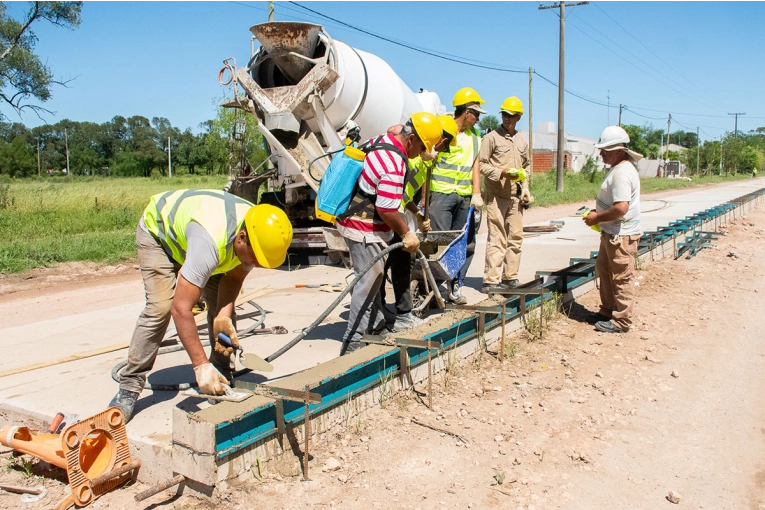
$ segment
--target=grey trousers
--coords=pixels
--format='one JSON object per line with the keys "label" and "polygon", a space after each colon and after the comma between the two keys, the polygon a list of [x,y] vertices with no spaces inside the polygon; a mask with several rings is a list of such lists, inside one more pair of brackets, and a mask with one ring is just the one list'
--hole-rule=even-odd
{"label": "grey trousers", "polygon": [[[383,281],[383,276],[387,257],[383,257],[364,273],[353,289],[347,328],[343,336],[343,344],[344,348],[351,344],[360,342],[364,333],[375,329],[379,326],[384,324],[380,291]],[[381,253],[384,248],[382,244],[374,243],[358,242],[345,238],[350,254],[356,276],[370,263],[373,258]]]}
{"label": "grey trousers", "polygon": [[[128,363],[120,378],[120,389],[141,393],[148,374],[152,369],[171,318],[171,306],[177,281],[177,276],[181,266],[169,257],[155,238],[138,226],[136,233],[136,241],[139,263],[145,289],[146,304],[137,321],[128,352]],[[218,312],[217,306],[218,286],[222,275],[214,275],[209,280],[202,293],[208,308],[208,335],[212,341],[212,323]],[[233,354],[229,359],[211,349],[210,361],[217,367],[235,369]]]}

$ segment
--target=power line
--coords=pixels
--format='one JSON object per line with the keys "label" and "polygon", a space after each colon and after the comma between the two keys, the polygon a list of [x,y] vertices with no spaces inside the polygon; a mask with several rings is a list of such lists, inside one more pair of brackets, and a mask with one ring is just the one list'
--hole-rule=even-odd
{"label": "power line", "polygon": [[[633,54],[588,23],[580,17],[575,16],[593,31],[596,32],[637,60],[654,72],[663,77],[672,80],[660,72],[638,57]],[[571,25],[598,44],[618,57],[625,62],[629,64],[642,73],[649,74],[645,71],[629,60],[624,58],[615,51],[596,39],[591,35],[587,31],[583,30],[574,23]],[[648,75],[653,79],[661,83],[675,92],[687,96],[688,90],[680,90],[665,82],[653,76]],[[710,107],[709,103],[692,98],[695,101],[705,106]],[[675,82],[677,85],[683,87],[679,83]]]}
{"label": "power line", "polygon": [[647,46],[638,38],[631,33],[623,26],[599,6],[596,2],[594,6],[599,10],[620,28],[625,33],[631,37],[636,41],[655,57],[664,64],[671,70],[686,81],[695,87],[701,92],[714,101],[722,103],[710,95],[702,89],[695,83],[687,78],[681,73],[675,69]]}
{"label": "power line", "polygon": [[[421,53],[441,59],[473,67],[503,72],[522,74],[528,72],[525,70],[518,70],[492,63],[439,52],[425,48],[421,48],[405,42],[398,41],[389,37],[366,30],[326,15],[290,0],[289,3],[313,14],[317,17],[328,20],[338,28],[344,31],[348,29]],[[599,106],[609,108],[617,108],[617,106],[602,102],[585,96],[568,88],[564,88],[565,92],[583,101]],[[653,120],[663,120],[663,118],[652,117],[638,113],[634,110],[661,113],[668,113],[664,110],[624,106],[625,110],[646,119]],[[712,115],[689,113],[672,113],[675,115],[716,118],[728,118],[724,115]],[[231,1],[231,3],[260,11],[267,12],[267,9],[258,7],[235,1]],[[534,74],[554,87],[558,87],[557,83],[549,79],[535,70]],[[280,1],[279,7],[294,12],[302,12],[288,6]],[[303,21],[314,22],[307,19],[292,15],[296,19]],[[765,117],[747,116],[748,119],[761,119]],[[712,126],[704,126],[713,129],[725,129]],[[602,45],[601,41],[594,40]],[[579,31],[583,30],[575,26]],[[609,18],[613,19],[605,13]]]}

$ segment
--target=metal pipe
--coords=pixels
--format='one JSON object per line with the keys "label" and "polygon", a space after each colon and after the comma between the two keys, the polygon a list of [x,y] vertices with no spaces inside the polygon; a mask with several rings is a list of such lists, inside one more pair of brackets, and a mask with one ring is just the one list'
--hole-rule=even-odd
{"label": "metal pipe", "polygon": [[134,498],[136,502],[140,502],[152,496],[169,488],[179,484],[185,481],[186,477],[182,475],[176,475],[176,476],[157,485],[151,488],[136,494]]}

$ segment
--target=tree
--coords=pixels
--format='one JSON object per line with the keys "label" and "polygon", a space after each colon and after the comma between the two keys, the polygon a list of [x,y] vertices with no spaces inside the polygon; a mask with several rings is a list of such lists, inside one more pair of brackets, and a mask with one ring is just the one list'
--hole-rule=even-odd
{"label": "tree", "polygon": [[494,130],[498,128],[501,124],[497,117],[489,114],[482,117],[479,122],[479,128],[487,133]]}
{"label": "tree", "polygon": [[[79,26],[82,2],[33,2],[23,20],[19,21],[8,16],[6,3],[0,2],[0,97],[18,113],[25,109],[31,110],[38,114],[50,111],[40,106],[26,103],[32,97],[41,102],[47,101],[51,96],[51,88],[53,84],[63,85],[67,83],[54,79],[52,70],[40,61],[33,51],[37,39],[30,27],[36,20],[44,20],[61,27],[73,29]],[[0,111],[0,119],[5,116]]]}

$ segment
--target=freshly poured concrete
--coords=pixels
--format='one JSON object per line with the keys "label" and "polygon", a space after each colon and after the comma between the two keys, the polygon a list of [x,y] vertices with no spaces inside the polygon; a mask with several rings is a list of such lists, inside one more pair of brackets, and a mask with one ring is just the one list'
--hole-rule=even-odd
{"label": "freshly poured concrete", "polygon": [[[140,277],[137,273],[135,281],[118,285],[107,285],[0,303],[0,346],[6,354],[0,360],[0,371],[34,364],[129,341],[137,317],[144,303]],[[104,410],[118,388],[109,375],[113,366],[127,357],[127,349],[0,378],[0,410],[18,410],[18,415],[49,419],[59,412],[74,413],[83,418]],[[343,283],[351,271],[337,267],[317,266],[290,271],[257,270],[246,281],[246,291],[268,285],[275,291],[256,300],[268,313],[265,326],[285,326],[290,334],[254,336],[241,340],[246,351],[265,356],[277,350],[312,322],[338,295],[313,289],[296,289],[295,284]],[[174,392],[153,392],[146,390],[139,401],[135,417],[128,425],[129,438],[144,462],[141,478],[170,476],[172,469],[170,454],[172,409],[182,401],[184,409],[203,409],[209,405],[205,401],[189,399]],[[580,204],[574,204],[561,231],[527,238],[524,242],[520,279],[526,281],[534,278],[535,271],[557,269],[567,266],[571,257],[585,257],[598,248],[598,235],[573,214]],[[267,374],[249,374],[243,378],[250,381],[273,381],[335,358],[338,354],[347,316],[348,298],[301,343],[274,362],[275,371]],[[663,197],[661,201],[643,198],[643,228],[648,231],[759,189],[765,184],[761,178]],[[193,373],[184,350],[159,357],[148,381],[154,383],[169,384],[193,381]],[[486,237],[484,233],[479,235],[476,255],[468,273],[465,294],[471,303],[482,301],[486,296],[480,293]],[[250,306],[240,312],[252,312]]]}

